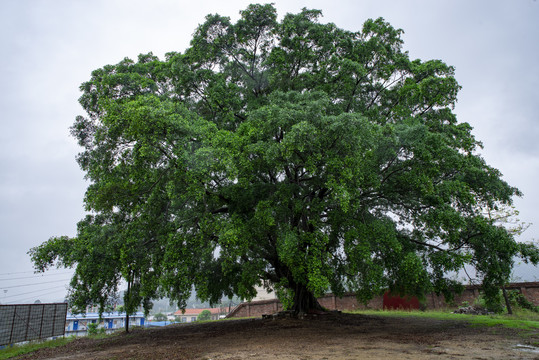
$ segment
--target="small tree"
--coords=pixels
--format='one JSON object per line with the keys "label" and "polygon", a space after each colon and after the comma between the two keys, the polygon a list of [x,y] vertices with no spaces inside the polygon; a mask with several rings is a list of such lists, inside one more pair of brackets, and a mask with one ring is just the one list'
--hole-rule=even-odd
{"label": "small tree", "polygon": [[153,316],[153,317],[155,321],[165,321],[167,320],[167,316],[165,314],[161,313],[158,313]]}
{"label": "small tree", "polygon": [[211,320],[211,312],[208,310],[204,310],[198,315],[197,320],[198,321],[204,321]]}
{"label": "small tree", "polygon": [[[518,218],[519,212],[513,205],[509,206],[504,204],[494,204],[485,210],[485,215],[493,225],[501,226],[510,234],[514,236],[519,236],[531,226],[531,223],[527,223],[523,222]],[[536,263],[539,259],[539,253],[534,241],[526,243],[521,243],[520,245],[524,251],[528,251],[527,256],[523,258],[525,262],[531,261],[529,262]],[[501,279],[498,284],[500,287],[508,314],[513,314],[512,305],[512,298],[508,293],[505,286],[509,281],[509,274],[505,279]],[[503,309],[497,300],[497,296],[491,296],[484,299],[487,305],[496,312],[501,312]]]}
{"label": "small tree", "polygon": [[88,335],[97,335],[98,333],[98,324],[96,323],[89,323],[87,326],[87,331]]}

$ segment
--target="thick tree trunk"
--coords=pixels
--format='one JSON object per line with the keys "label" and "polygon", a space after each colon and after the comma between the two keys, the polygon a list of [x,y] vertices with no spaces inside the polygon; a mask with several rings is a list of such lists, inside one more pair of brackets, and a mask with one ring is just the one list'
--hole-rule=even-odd
{"label": "thick tree trunk", "polygon": [[316,298],[312,292],[307,289],[305,285],[299,284],[294,287],[294,301],[293,305],[291,309],[295,314],[304,313],[310,313],[323,311],[325,310],[318,302]]}

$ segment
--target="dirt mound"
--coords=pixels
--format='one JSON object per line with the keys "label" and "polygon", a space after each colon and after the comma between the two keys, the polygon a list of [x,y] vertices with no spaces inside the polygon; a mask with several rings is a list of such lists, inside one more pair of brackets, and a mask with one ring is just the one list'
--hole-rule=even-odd
{"label": "dirt mound", "polygon": [[461,321],[450,321],[410,317],[402,318],[344,314],[311,315],[302,319],[287,318],[234,320],[194,324],[180,324],[162,328],[136,330],[129,334],[124,333],[104,339],[80,338],[61,348],[41,350],[20,359],[119,359],[210,359],[214,360],[271,359],[379,359],[383,358],[416,359],[449,358],[472,359],[534,359],[538,355],[531,352],[522,351],[517,345],[526,342],[530,343],[539,340],[539,333],[527,333],[525,338],[510,329],[472,327]]}

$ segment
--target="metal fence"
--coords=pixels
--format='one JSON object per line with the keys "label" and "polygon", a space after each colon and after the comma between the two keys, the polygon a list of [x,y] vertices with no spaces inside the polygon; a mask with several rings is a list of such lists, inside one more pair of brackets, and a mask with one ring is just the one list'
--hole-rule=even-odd
{"label": "metal fence", "polygon": [[52,303],[50,304],[32,304],[10,305],[0,305],[0,345],[11,344],[26,341],[64,335],[66,321],[67,307],[67,303]]}

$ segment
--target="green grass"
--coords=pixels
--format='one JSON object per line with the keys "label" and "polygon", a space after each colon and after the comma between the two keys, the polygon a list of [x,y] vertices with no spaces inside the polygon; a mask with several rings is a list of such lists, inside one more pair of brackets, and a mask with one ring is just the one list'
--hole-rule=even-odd
{"label": "green grass", "polygon": [[500,326],[510,328],[525,330],[539,330],[539,314],[529,311],[520,310],[511,315],[504,314],[498,315],[478,315],[454,314],[448,311],[391,311],[369,310],[361,310],[352,312],[361,314],[382,316],[403,317],[416,317],[429,318],[443,320],[450,320],[465,321],[474,326],[480,326],[489,327]]}
{"label": "green grass", "polygon": [[[20,345],[15,344],[11,347],[7,347],[3,349],[0,349],[0,360],[13,358],[18,356],[36,351],[43,348],[54,348],[62,346],[78,338],[75,336],[70,336],[51,340],[43,340],[45,341],[38,340],[32,341],[28,343]],[[94,339],[101,339],[109,337],[116,336],[124,332],[122,331],[117,331],[109,334],[101,333],[86,336],[87,338]]]}
{"label": "green grass", "polygon": [[12,347],[7,347],[3,349],[0,349],[0,360],[12,358],[21,355],[36,351],[42,348],[53,348],[57,347],[62,346],[73,340],[75,337],[66,337],[53,340],[39,341],[34,341],[26,344],[20,345],[15,345]]}

